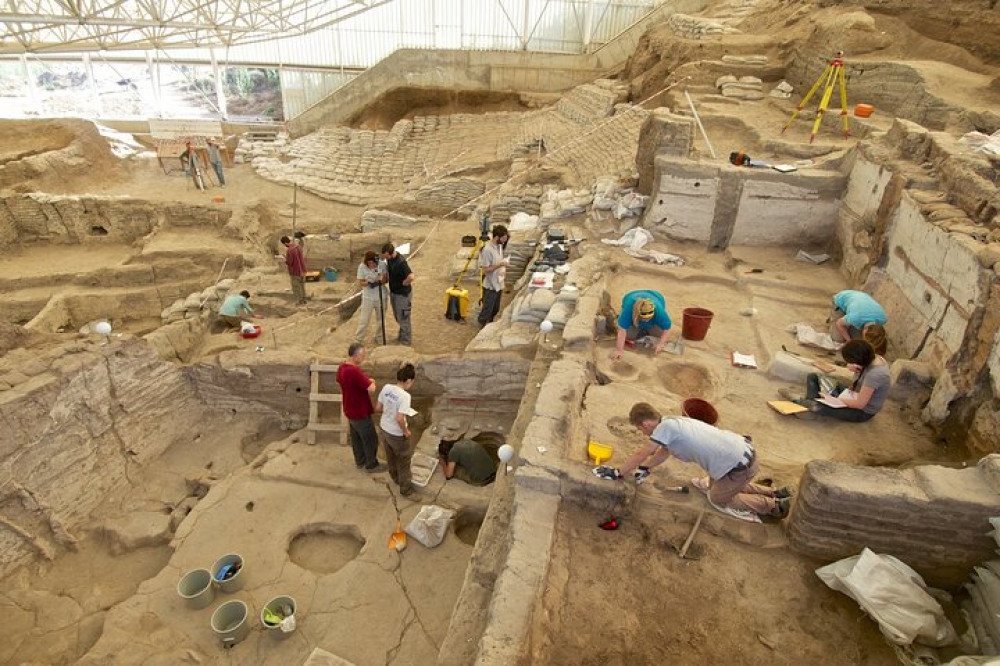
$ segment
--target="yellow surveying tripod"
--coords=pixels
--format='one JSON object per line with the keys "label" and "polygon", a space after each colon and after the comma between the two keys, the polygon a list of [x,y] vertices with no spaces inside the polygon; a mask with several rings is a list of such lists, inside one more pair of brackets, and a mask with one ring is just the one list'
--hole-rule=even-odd
{"label": "yellow surveying tripod", "polygon": [[820,102],[810,138],[810,144],[814,140],[830,101],[835,84],[839,83],[840,90],[841,110],[845,138],[850,135],[848,124],[847,93],[844,68],[843,51],[838,51],[812,87],[804,97],[783,128],[782,133],[791,125],[821,85],[825,84],[824,92]]}

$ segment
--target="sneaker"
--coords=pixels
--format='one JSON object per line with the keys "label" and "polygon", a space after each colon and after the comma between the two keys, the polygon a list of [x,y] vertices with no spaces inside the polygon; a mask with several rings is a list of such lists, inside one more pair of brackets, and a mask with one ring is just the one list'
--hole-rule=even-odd
{"label": "sneaker", "polygon": [[796,393],[794,389],[782,388],[777,391],[777,394],[785,400],[795,402],[802,397]]}
{"label": "sneaker", "polygon": [[777,499],[787,499],[792,497],[793,493],[792,489],[786,486],[775,490],[773,496]]}
{"label": "sneaker", "polygon": [[386,465],[381,463],[377,463],[377,464],[373,466],[365,467],[365,471],[371,474],[384,472],[388,469]]}
{"label": "sneaker", "polygon": [[798,412],[793,415],[797,419],[805,421],[812,421],[819,420],[820,416],[811,406],[809,411]]}
{"label": "sneaker", "polygon": [[412,486],[408,486],[410,487],[403,489],[402,487],[399,492],[401,496],[406,497],[412,496],[417,490]]}

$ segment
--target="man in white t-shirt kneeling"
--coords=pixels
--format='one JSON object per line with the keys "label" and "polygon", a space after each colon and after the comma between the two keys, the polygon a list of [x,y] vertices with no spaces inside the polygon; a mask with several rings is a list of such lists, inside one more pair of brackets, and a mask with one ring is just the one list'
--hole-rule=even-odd
{"label": "man in white t-shirt kneeling", "polygon": [[392,479],[399,487],[401,496],[408,496],[414,492],[410,468],[413,451],[410,442],[411,432],[408,425],[407,416],[413,416],[417,413],[411,406],[411,396],[408,391],[415,381],[415,366],[407,362],[396,372],[397,384],[385,384],[378,396],[377,411],[381,411],[380,428],[383,434],[388,470]]}
{"label": "man in white t-shirt kneeling", "polygon": [[600,466],[593,471],[600,478],[619,480],[634,470],[634,478],[637,485],[644,481],[652,469],[672,456],[683,462],[695,462],[708,473],[708,477],[691,480],[695,486],[706,492],[712,504],[719,508],[756,515],[761,518],[779,520],[788,516],[791,491],[787,488],[774,489],[751,482],[760,469],[754,448],[749,438],[688,417],[664,417],[648,403],[636,403],[629,412],[630,423],[650,438],[650,442],[632,456],[619,468]]}

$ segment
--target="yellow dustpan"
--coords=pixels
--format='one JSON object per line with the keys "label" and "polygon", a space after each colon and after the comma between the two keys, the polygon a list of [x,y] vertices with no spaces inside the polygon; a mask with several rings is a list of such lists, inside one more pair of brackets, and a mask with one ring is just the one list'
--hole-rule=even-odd
{"label": "yellow dustpan", "polygon": [[401,530],[401,522],[397,519],[396,530],[390,536],[388,542],[388,548],[394,549],[398,552],[402,552],[406,548],[407,542],[407,534]]}
{"label": "yellow dustpan", "polygon": [[613,447],[609,445],[602,444],[591,439],[588,444],[588,454],[590,458],[593,458],[595,465],[601,465],[602,461],[607,461],[612,457]]}

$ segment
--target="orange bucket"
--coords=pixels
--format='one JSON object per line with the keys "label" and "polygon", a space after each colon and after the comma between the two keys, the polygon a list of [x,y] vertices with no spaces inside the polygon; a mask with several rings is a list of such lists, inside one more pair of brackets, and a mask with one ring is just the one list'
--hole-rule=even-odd
{"label": "orange bucket", "polygon": [[871,116],[875,109],[872,105],[860,103],[855,106],[854,113],[855,117],[867,118]]}

